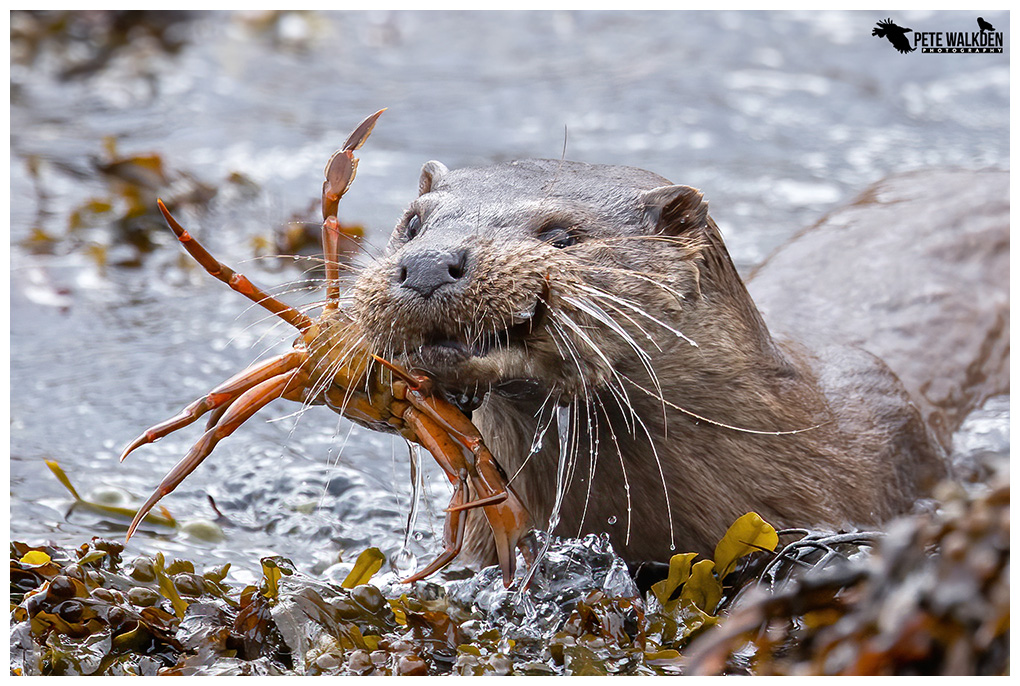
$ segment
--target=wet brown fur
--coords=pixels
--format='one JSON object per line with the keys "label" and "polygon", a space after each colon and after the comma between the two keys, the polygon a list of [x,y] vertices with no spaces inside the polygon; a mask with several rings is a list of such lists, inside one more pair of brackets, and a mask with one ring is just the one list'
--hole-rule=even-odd
{"label": "wet brown fur", "polygon": [[[710,553],[723,532],[740,515],[753,510],[778,527],[874,525],[908,509],[945,470],[942,450],[894,373],[881,360],[857,347],[808,348],[772,337],[734,267],[700,192],[637,169],[536,160],[450,172],[436,162],[424,166],[420,194],[398,225],[386,253],[362,272],[355,289],[355,316],[374,344],[387,354],[430,372],[454,396],[485,396],[473,419],[541,529],[555,512],[558,467],[566,467],[557,534],[606,531],[627,561],[664,560],[680,550]],[[460,255],[464,273],[426,297],[401,285],[413,256],[450,260]],[[484,519],[473,512],[464,551],[479,562],[492,559],[491,539]],[[493,341],[491,333],[520,325],[538,302],[539,317],[529,334]],[[562,466],[556,415],[570,420],[569,461]],[[422,229],[411,238],[406,227],[418,220]],[[541,450],[531,455],[535,437],[541,437]]]}

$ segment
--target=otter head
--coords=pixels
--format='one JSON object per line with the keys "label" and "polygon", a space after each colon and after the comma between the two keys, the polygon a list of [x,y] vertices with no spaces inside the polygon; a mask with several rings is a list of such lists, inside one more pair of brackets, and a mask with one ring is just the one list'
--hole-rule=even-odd
{"label": "otter head", "polygon": [[620,374],[640,372],[650,352],[692,346],[684,333],[685,312],[699,300],[699,259],[710,223],[701,193],[635,168],[590,165],[552,160],[531,160],[451,171],[436,161],[423,165],[418,198],[412,202],[397,225],[385,253],[362,272],[355,285],[354,314],[372,344],[385,355],[431,374],[455,398],[479,400],[488,392],[568,398],[605,385],[620,386]]}

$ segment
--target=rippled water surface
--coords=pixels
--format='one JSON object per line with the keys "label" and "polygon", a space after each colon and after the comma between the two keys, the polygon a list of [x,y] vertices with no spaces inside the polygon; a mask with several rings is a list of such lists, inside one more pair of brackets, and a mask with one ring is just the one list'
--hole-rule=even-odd
{"label": "rippled water surface", "polygon": [[[12,15],[11,117],[11,537],[74,544],[95,535],[122,536],[126,522],[68,508],[71,498],[42,463],[58,460],[80,492],[144,497],[197,436],[199,431],[177,433],[118,462],[120,449],[144,428],[171,414],[259,356],[287,345],[291,336],[212,278],[187,264],[168,230],[149,231],[154,249],[141,253],[104,214],[76,225],[73,214],[92,200],[119,196],[96,166],[109,155],[104,139],[113,138],[120,156],[156,153],[177,180],[170,197],[190,178],[217,191],[210,202],[190,204],[178,217],[218,255],[264,285],[283,288],[302,279],[302,269],[277,260],[255,260],[253,244],[295,216],[314,222],[324,162],[360,119],[383,106],[389,108],[362,153],[358,179],[341,208],[342,220],[367,226],[370,252],[378,250],[416,188],[421,163],[436,158],[451,167],[522,157],[559,157],[564,149],[572,160],[640,166],[704,190],[737,263],[747,269],[796,231],[885,174],[934,166],[1009,168],[1009,16],[985,14],[1007,38],[1005,55],[901,55],[871,33],[876,13],[477,13],[205,14],[175,17],[163,37],[178,49],[167,52],[151,31],[133,29],[124,45],[105,53],[88,39],[44,34],[41,19]],[[409,453],[402,443],[356,428],[320,407],[295,417],[296,406],[281,402],[264,411],[218,447],[213,456],[163,504],[180,520],[215,519],[214,500],[226,538],[216,543],[147,528],[130,543],[137,552],[171,551],[210,562],[270,553],[291,556],[303,570],[323,571],[339,553],[376,545],[391,555],[401,548],[410,501]],[[436,552],[448,487],[439,470],[428,467],[425,509],[411,538],[414,555]],[[971,13],[902,13],[902,23],[927,30],[971,30]],[[102,30],[107,18],[78,16],[79,35]],[[288,300],[307,303],[315,293],[292,293]]]}

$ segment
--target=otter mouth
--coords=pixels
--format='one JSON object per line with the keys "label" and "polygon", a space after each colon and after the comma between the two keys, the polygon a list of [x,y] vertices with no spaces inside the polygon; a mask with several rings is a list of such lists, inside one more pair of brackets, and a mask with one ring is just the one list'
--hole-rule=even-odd
{"label": "otter mouth", "polygon": [[471,331],[466,327],[454,333],[446,332],[425,336],[422,344],[408,355],[414,364],[422,366],[439,384],[438,389],[447,399],[470,417],[472,411],[480,406],[488,393],[493,392],[509,399],[526,400],[539,396],[543,386],[536,380],[515,375],[510,370],[517,366],[509,359],[521,356],[527,348],[528,341],[543,323],[547,315],[547,306],[542,298],[536,298],[531,307],[511,317],[505,328],[480,332]]}
{"label": "otter mouth", "polygon": [[527,339],[540,327],[546,316],[547,306],[541,298],[537,298],[530,308],[514,315],[506,328],[475,333],[469,333],[465,328],[455,333],[445,332],[426,336],[416,355],[426,366],[443,368],[465,362],[473,358],[483,358],[503,350],[526,345]]}

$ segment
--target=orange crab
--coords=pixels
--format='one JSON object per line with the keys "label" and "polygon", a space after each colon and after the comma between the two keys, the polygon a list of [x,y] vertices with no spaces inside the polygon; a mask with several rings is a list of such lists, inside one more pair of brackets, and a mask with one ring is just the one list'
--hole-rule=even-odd
{"label": "orange crab", "polygon": [[505,586],[511,585],[516,565],[515,548],[529,526],[530,516],[476,429],[462,412],[432,391],[430,378],[408,371],[377,356],[366,346],[357,325],[340,305],[338,204],[355,178],[358,161],[354,154],[369,136],[384,109],[364,119],[326,165],[322,197],[322,234],[326,271],[326,304],[314,319],[262,291],[247,279],[216,259],[174,219],[160,200],[159,209],[187,252],[214,277],[295,327],[300,332],[290,351],[247,368],[183,409],[179,414],[148,429],[124,450],[121,460],[136,449],[192,423],[211,411],[205,433],[163,480],[134,517],[127,534],[129,539],[144,516],[162,497],[175,489],[213,450],[219,441],[232,433],[262,407],[280,397],[308,404],[321,404],[369,428],[396,433],[430,451],[456,488],[443,527],[445,549],[434,561],[404,581],[419,581],[448,565],[461,549],[468,510],[481,507],[491,527]]}

